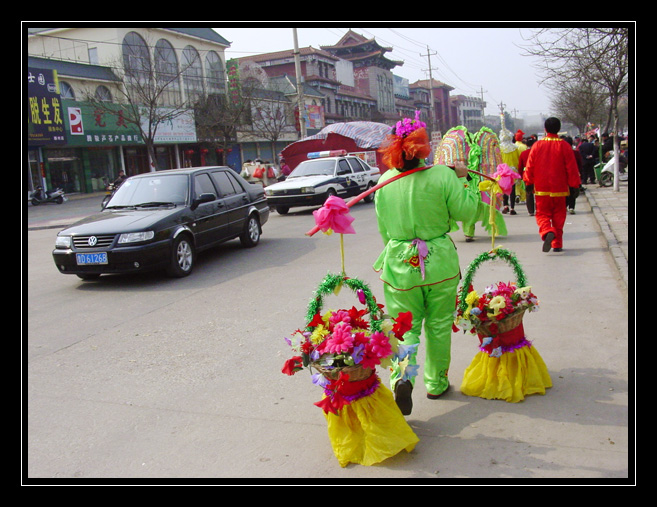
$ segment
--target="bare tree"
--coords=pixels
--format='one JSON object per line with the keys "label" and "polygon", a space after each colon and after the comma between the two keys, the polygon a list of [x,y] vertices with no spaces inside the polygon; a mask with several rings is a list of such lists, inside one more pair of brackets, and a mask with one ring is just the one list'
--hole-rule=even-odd
{"label": "bare tree", "polygon": [[526,48],[529,55],[539,57],[539,67],[546,80],[558,80],[562,82],[581,83],[592,82],[606,90],[613,118],[615,173],[614,189],[618,191],[619,146],[618,131],[618,106],[620,97],[628,93],[629,52],[630,26],[625,26],[602,28],[548,28],[534,30],[529,40],[534,44]]}
{"label": "bare tree", "polygon": [[[202,96],[203,83],[195,71],[200,65],[198,52],[183,55],[182,63],[178,65],[173,47],[160,45],[150,46],[136,34],[132,39],[127,39],[123,45],[122,58],[109,64],[122,82],[116,89],[118,95],[114,103],[99,100],[91,91],[85,92],[85,99],[96,108],[107,114],[116,115],[120,112],[122,121],[134,126],[138,129],[147,149],[151,171],[158,170],[154,145],[158,128],[162,125],[171,122],[182,115],[193,111],[193,106]],[[185,83],[185,101],[181,94]]]}

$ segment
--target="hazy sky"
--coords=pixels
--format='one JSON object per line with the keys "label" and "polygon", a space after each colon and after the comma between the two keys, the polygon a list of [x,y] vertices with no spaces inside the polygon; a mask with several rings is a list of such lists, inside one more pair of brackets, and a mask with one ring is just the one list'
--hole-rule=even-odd
{"label": "hazy sky", "polygon": [[[410,83],[428,78],[429,60],[426,54],[431,53],[432,77],[453,87],[452,95],[460,94],[480,97],[483,89],[483,97],[487,104],[486,114],[499,114],[501,102],[512,116],[520,117],[550,112],[550,102],[547,90],[544,85],[539,86],[539,78],[530,57],[522,56],[524,52],[520,46],[527,46],[530,30],[521,26],[495,27],[485,24],[480,27],[436,24],[430,25],[422,21],[418,27],[410,27],[406,24],[399,27],[384,28],[379,25],[362,28],[351,27],[352,30],[368,38],[374,38],[381,46],[392,47],[393,51],[385,53],[389,59],[403,61],[404,65],[393,68],[393,74],[409,79]],[[232,45],[226,52],[227,59],[294,48],[293,28],[275,28],[270,24],[252,28],[248,25],[231,26],[213,28]],[[300,25],[297,31],[299,47],[335,45],[349,28],[339,28],[328,25]]]}

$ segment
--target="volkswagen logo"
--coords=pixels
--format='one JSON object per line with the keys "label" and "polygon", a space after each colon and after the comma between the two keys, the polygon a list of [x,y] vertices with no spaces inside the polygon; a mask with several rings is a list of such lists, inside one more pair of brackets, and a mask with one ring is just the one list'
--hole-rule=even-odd
{"label": "volkswagen logo", "polygon": [[95,246],[97,244],[97,240],[98,241],[96,236],[90,236],[88,240],[88,245],[91,247]]}

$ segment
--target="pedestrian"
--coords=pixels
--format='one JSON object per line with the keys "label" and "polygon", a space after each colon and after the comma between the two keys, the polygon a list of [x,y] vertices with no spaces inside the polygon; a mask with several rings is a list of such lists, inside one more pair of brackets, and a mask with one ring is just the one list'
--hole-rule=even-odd
{"label": "pedestrian", "polygon": [[574,154],[571,145],[559,138],[558,133],[561,127],[561,121],[555,117],[550,117],[544,122],[545,137],[534,144],[531,149],[523,177],[526,184],[534,186],[534,193],[536,205],[536,219],[539,230],[539,234],[543,243],[542,252],[549,252],[551,248],[558,252],[562,251],[563,245],[563,228],[566,217],[566,198],[573,192],[577,192],[581,182]]}
{"label": "pedestrian", "polygon": [[393,363],[390,382],[397,403],[404,415],[410,414],[412,409],[412,391],[416,377],[402,374],[417,369],[417,351],[423,326],[425,341],[424,382],[429,399],[438,399],[449,387],[448,371],[451,357],[451,333],[456,292],[460,276],[459,260],[455,245],[448,234],[454,221],[468,221],[477,213],[479,196],[467,190],[467,167],[462,162],[453,168],[442,165],[426,166],[424,160],[432,151],[424,123],[420,121],[417,113],[414,121],[406,118],[398,122],[380,149],[384,162],[390,169],[381,176],[380,183],[417,167],[424,169],[405,176],[379,189],[375,201],[378,227],[385,247],[374,265],[374,269],[380,272],[387,309],[390,315],[395,317],[402,312],[412,312],[412,328],[404,336],[404,345],[414,349],[405,364]]}
{"label": "pedestrian", "polygon": [[[518,172],[522,179],[524,172],[531,148],[536,141],[536,137],[530,136],[526,141],[527,149],[520,153],[518,165]],[[535,215],[535,202],[534,198],[533,185],[525,185],[525,201],[528,213],[531,217]]]}
{"label": "pedestrian", "polygon": [[[513,171],[517,173],[518,162],[520,153],[517,146],[513,141],[513,136],[511,132],[504,127],[503,126],[499,136],[500,144],[500,148],[503,162]],[[510,213],[512,215],[516,215],[515,207],[516,195],[516,186],[514,183],[510,195],[504,194],[503,197],[503,202],[504,206],[502,212],[504,214]]]}
{"label": "pedestrian", "polygon": [[[573,139],[569,136],[560,136],[572,147],[580,176],[582,174],[583,168],[581,153],[573,147]],[[571,192],[569,196],[566,199],[566,204],[569,214],[575,214],[575,206],[578,192]]]}
{"label": "pedestrian", "polygon": [[594,138],[591,136],[581,143],[578,150],[582,160],[582,168],[580,176],[582,185],[586,184],[589,180],[591,184],[595,183],[595,172],[594,168],[598,159],[598,151],[594,144]]}
{"label": "pedestrian", "polygon": [[[516,197],[516,202],[521,203],[526,202],[526,189],[524,183],[520,177],[516,182],[514,186]],[[528,149],[528,147],[526,143],[525,134],[522,130],[518,129],[514,137],[517,148],[519,155]],[[517,168],[518,175],[520,173],[519,167]]]}

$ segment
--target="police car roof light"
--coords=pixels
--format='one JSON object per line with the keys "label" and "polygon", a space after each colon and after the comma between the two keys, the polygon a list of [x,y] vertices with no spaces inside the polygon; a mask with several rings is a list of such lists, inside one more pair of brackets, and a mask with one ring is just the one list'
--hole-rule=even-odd
{"label": "police car roof light", "polygon": [[307,158],[310,159],[339,156],[343,156],[347,154],[347,151],[343,149],[344,150],[336,150],[316,152],[312,152],[307,154]]}

